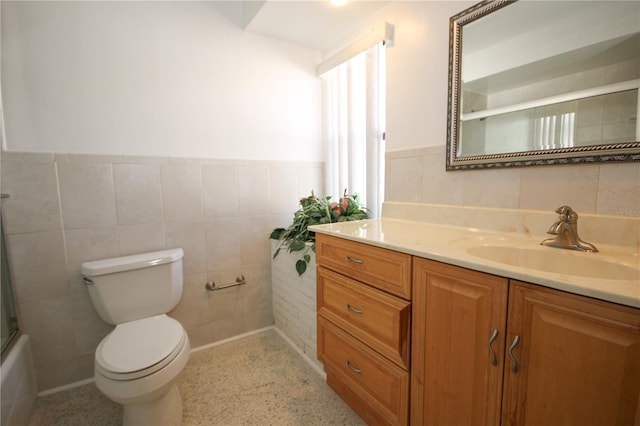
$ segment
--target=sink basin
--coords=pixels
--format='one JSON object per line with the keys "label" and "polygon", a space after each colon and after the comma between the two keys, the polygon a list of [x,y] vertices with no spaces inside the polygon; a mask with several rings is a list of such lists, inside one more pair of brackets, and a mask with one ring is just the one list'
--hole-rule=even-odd
{"label": "sink basin", "polygon": [[559,274],[593,278],[617,280],[640,280],[640,267],[635,267],[600,257],[598,253],[563,252],[559,249],[549,248],[486,245],[470,247],[467,252],[472,255],[490,261],[523,268]]}

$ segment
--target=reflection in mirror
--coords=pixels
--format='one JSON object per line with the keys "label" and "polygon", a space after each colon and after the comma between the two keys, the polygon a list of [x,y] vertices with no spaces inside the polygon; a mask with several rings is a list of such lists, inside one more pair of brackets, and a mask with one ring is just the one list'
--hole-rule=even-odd
{"label": "reflection in mirror", "polygon": [[481,3],[451,18],[449,108],[447,170],[471,168],[605,161],[640,161],[640,136],[638,88],[640,84],[640,1],[512,1],[496,0]]}

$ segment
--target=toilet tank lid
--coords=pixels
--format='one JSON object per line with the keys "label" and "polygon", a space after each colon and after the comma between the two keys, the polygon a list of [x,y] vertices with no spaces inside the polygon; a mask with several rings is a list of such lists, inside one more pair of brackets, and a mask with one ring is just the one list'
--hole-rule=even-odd
{"label": "toilet tank lid", "polygon": [[181,259],[184,255],[183,248],[177,248],[168,250],[152,252],[114,258],[86,262],[82,264],[81,271],[82,275],[88,277],[96,276],[125,271],[139,269],[174,262]]}

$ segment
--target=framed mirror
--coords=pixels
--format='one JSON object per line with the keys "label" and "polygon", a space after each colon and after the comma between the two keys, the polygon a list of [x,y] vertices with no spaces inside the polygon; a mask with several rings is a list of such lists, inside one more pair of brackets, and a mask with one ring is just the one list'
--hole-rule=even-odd
{"label": "framed mirror", "polygon": [[451,170],[479,168],[594,162],[623,162],[640,161],[640,98],[638,94],[640,83],[640,1],[594,0],[546,1],[524,0],[488,0],[473,6],[450,19],[449,89],[446,169]]}

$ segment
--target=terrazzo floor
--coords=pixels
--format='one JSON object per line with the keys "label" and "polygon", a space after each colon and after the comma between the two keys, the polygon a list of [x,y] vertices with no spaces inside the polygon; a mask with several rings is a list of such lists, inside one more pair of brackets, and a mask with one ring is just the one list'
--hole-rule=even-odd
{"label": "terrazzo floor", "polygon": [[[367,424],[332,391],[318,374],[276,331],[272,329],[191,354],[188,364],[177,380],[183,400],[183,426],[230,425],[360,425]],[[92,383],[66,391],[38,398],[28,426],[110,426],[121,425],[122,408],[102,395]]]}

